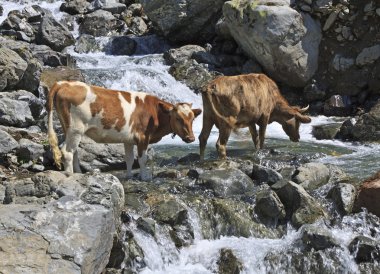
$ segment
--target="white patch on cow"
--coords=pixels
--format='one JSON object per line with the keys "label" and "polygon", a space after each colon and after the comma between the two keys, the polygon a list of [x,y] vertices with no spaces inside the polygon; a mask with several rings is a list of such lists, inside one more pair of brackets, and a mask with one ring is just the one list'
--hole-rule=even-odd
{"label": "white patch on cow", "polygon": [[191,107],[187,104],[182,104],[184,105],[179,105],[178,107],[178,111],[182,113],[186,116],[189,116],[192,112],[192,111]]}

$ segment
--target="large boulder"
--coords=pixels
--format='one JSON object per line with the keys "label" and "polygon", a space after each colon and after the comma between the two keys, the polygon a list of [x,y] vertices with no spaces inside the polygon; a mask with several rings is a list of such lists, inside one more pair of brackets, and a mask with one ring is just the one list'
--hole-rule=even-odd
{"label": "large boulder", "polygon": [[6,131],[0,130],[0,155],[3,155],[8,153],[18,147],[18,142],[9,134]]}
{"label": "large boulder", "polygon": [[359,211],[363,207],[367,209],[370,212],[380,217],[380,172],[377,172],[374,176],[363,182],[359,189],[357,198],[354,204],[354,211]]}
{"label": "large boulder", "polygon": [[83,20],[79,28],[79,32],[82,34],[87,34],[95,36],[106,36],[116,32],[120,31],[124,24],[123,22],[119,20],[110,12],[102,10],[98,10],[94,12],[86,15]]}
{"label": "large boulder", "polygon": [[325,184],[329,181],[330,176],[330,172],[329,168],[325,165],[320,163],[306,163],[298,168],[293,175],[293,181],[299,184],[307,190],[313,190]]}
{"label": "large boulder", "polygon": [[257,60],[271,77],[292,86],[304,86],[317,70],[318,62],[319,44],[321,40],[321,31],[320,24],[309,15],[304,13],[300,13],[289,7],[289,2],[280,0],[274,1],[268,1],[266,0],[254,1],[239,0],[226,2],[223,7],[223,13],[231,34],[248,56]]}
{"label": "large boulder", "polygon": [[6,89],[10,89],[16,86],[16,85],[21,79],[23,75],[26,70],[28,65],[17,53],[10,49],[4,47],[0,47],[0,91]]}
{"label": "large boulder", "polygon": [[337,208],[337,209],[341,214],[346,215],[351,213],[353,208],[357,192],[354,186],[350,184],[344,183],[340,183],[336,185],[329,191],[329,192],[327,197],[332,199]]}
{"label": "large boulder", "polygon": [[144,11],[151,21],[156,25],[166,38],[174,42],[182,43],[195,41],[202,42],[209,41],[215,33],[215,25],[220,17],[224,0],[186,0],[182,1],[172,0],[141,0],[140,3],[142,4]]}
{"label": "large boulder", "polygon": [[327,214],[320,204],[311,196],[307,193],[303,187],[291,181],[286,182],[282,181],[277,183],[272,186],[272,188],[276,193],[285,207],[286,213],[288,218],[290,218],[294,226],[298,228],[304,224],[311,224],[319,219],[327,217]]}
{"label": "large boulder", "polygon": [[60,6],[60,10],[72,15],[80,14],[84,14],[91,10],[91,5],[88,1],[84,0],[67,0]]}
{"label": "large boulder", "polygon": [[36,41],[38,45],[39,44],[47,45],[56,51],[62,51],[66,47],[74,44],[75,40],[72,34],[67,28],[57,21],[52,17],[45,16],[42,20],[39,29]]}
{"label": "large boulder", "polygon": [[16,196],[22,195],[37,198],[46,197],[45,204],[33,203],[34,199],[22,200],[17,204],[17,199],[13,199],[11,204],[0,205],[0,269],[6,273],[102,273],[108,262],[114,237],[120,227],[119,217],[124,201],[124,195],[122,186],[116,177],[108,174],[79,174],[68,177],[58,172],[39,173],[30,179],[7,184],[7,192]]}

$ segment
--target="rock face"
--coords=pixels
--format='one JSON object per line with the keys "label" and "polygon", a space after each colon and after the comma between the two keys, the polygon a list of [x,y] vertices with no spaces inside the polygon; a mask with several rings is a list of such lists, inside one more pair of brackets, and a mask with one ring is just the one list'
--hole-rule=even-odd
{"label": "rock face", "polygon": [[37,38],[37,43],[47,45],[56,51],[62,51],[66,47],[71,45],[75,43],[74,38],[67,28],[65,27],[53,18],[45,16],[42,20],[40,26]]}
{"label": "rock face", "polygon": [[[6,183],[6,192],[11,203],[6,205],[0,205],[0,269],[6,273],[51,273],[55,272],[68,273],[101,273],[105,267],[112,247],[113,237],[119,227],[118,218],[124,203],[124,196],[122,187],[117,178],[111,175],[90,174],[67,177],[61,173],[55,172],[38,173],[30,179],[13,183]],[[47,204],[41,205],[31,202],[33,197],[39,199],[43,199]],[[28,201],[20,198],[30,197]]]}
{"label": "rock face", "polygon": [[265,1],[265,0],[254,2],[242,0],[226,2],[223,7],[223,12],[231,34],[249,57],[256,59],[273,79],[284,82],[292,86],[304,86],[313,75],[317,69],[318,65],[318,49],[321,38],[321,31],[319,23],[313,19],[308,14],[300,13],[289,7],[289,2],[283,1]]}
{"label": "rock face", "polygon": [[362,207],[364,207],[370,212],[380,217],[380,172],[376,174],[371,178],[365,181],[361,186],[359,190],[358,196],[355,202],[354,206],[354,210],[357,211],[361,210]]}
{"label": "rock face", "polygon": [[156,25],[166,38],[174,42],[182,43],[186,42],[203,41],[210,41],[215,31],[214,26],[220,17],[223,3],[223,0],[186,0],[182,1],[170,0],[141,0],[140,3],[142,4],[144,11],[151,21]]}

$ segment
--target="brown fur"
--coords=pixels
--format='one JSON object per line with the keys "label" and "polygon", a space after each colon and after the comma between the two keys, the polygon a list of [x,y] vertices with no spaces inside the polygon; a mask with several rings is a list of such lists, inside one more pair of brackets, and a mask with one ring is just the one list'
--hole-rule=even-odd
{"label": "brown fur", "polygon": [[[290,106],[284,97],[281,95],[276,83],[264,74],[246,74],[248,75],[230,76],[224,76],[216,78],[204,87],[202,91],[202,96],[204,109],[203,124],[202,132],[199,138],[200,139],[201,157],[203,157],[204,150],[212,125],[216,125],[220,132],[220,137],[217,144],[219,154],[223,159],[225,156],[225,146],[231,131],[237,128],[249,127],[256,147],[261,148],[263,145],[265,132],[267,124],[275,121],[280,123],[287,134],[294,141],[298,141],[299,137],[298,128],[300,122],[307,123],[311,121],[309,117],[301,114],[298,108]],[[255,126],[257,124],[261,128],[258,136]]]}

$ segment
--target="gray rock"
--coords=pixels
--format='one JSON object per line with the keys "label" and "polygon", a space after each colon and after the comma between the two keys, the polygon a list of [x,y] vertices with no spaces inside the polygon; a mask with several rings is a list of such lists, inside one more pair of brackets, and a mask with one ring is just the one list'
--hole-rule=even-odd
{"label": "gray rock", "polygon": [[2,125],[20,127],[28,127],[37,123],[32,115],[30,101],[26,100],[20,100],[25,96],[33,97],[34,95],[26,91],[16,91],[14,92],[6,92],[0,93],[0,122]]}
{"label": "gray rock", "polygon": [[304,224],[311,224],[319,219],[327,217],[327,214],[318,202],[312,197],[307,193],[303,187],[291,181],[286,182],[282,181],[275,184],[271,187],[276,193],[279,197],[282,203],[284,204],[287,215],[291,220],[294,226],[298,228]]}
{"label": "gray rock", "polygon": [[67,65],[67,55],[53,50],[48,46],[44,45],[39,45],[31,44],[30,47],[32,53],[35,58],[44,66],[54,67],[63,66]]}
{"label": "gray rock", "polygon": [[3,10],[4,10],[2,6],[0,4],[0,16],[4,15],[3,14]]}
{"label": "gray rock", "polygon": [[215,74],[210,73],[205,64],[198,64],[195,60],[191,59],[191,60],[184,61],[175,63],[174,65],[170,67],[169,72],[175,79],[182,82],[195,91],[200,91],[201,87],[215,78]]}
{"label": "gray rock", "polygon": [[[34,273],[43,273],[49,270],[58,270],[63,273],[101,273],[107,264],[112,245],[114,235],[119,227],[118,216],[124,203],[124,197],[122,187],[119,181],[113,175],[76,175],[75,179],[67,178],[68,182],[73,179],[76,183],[81,183],[84,189],[83,193],[78,192],[75,196],[66,196],[52,202],[42,205],[31,204],[23,205],[16,204],[4,205],[0,207],[0,247],[2,251],[2,258],[0,262],[0,268],[7,273],[17,273],[21,272]],[[87,193],[93,193],[94,189],[96,194],[90,200]]]}
{"label": "gray rock", "polygon": [[297,169],[293,175],[293,181],[301,185],[304,189],[309,190],[313,190],[327,183],[330,177],[330,173],[329,169],[326,165],[319,163],[306,163]]}
{"label": "gray rock", "polygon": [[243,269],[243,265],[230,249],[224,248],[223,247],[220,251],[220,256],[217,263],[218,265],[218,273],[221,274],[237,274],[241,273]]}
{"label": "gray rock", "polygon": [[134,34],[138,36],[140,36],[144,35],[148,31],[148,27],[144,20],[140,17],[133,17],[130,23],[129,27],[129,31]]}
{"label": "gray rock", "polygon": [[259,1],[254,5],[249,5],[250,1],[245,1],[236,6],[235,1],[229,1],[224,4],[223,13],[232,35],[249,57],[256,59],[273,79],[280,81],[292,86],[304,86],[317,70],[318,64],[319,45],[321,38],[321,31],[319,23],[313,19],[308,14],[300,13],[289,7],[289,3],[282,1],[275,2]]}
{"label": "gray rock", "polygon": [[9,134],[6,132],[2,130],[0,130],[0,155],[3,155],[8,153],[12,151],[18,147],[19,146],[17,141]]}
{"label": "gray rock", "polygon": [[196,182],[196,184],[212,190],[214,194],[219,197],[228,197],[236,195],[242,195],[252,190],[254,186],[252,180],[243,172],[237,169],[231,168],[225,169],[219,169],[207,170],[200,174]]}
{"label": "gray rock", "polygon": [[56,51],[62,51],[66,47],[74,44],[75,40],[71,33],[67,28],[57,21],[52,17],[45,16],[42,20],[39,28],[37,38],[36,40],[37,44],[42,44],[47,45]]}
{"label": "gray rock", "polygon": [[137,44],[136,41],[126,36],[118,36],[113,38],[110,42],[108,46],[108,50],[107,52],[112,55],[131,55],[135,53],[136,48]]}
{"label": "gray rock", "polygon": [[243,74],[256,73],[262,73],[262,68],[260,64],[256,61],[254,59],[250,59],[244,63],[241,69],[241,73]]}
{"label": "gray rock", "polygon": [[341,214],[346,215],[351,213],[353,208],[357,192],[354,186],[350,184],[344,183],[340,183],[336,185],[329,191],[329,192],[327,197],[332,199],[338,210]]}
{"label": "gray rock", "polygon": [[121,3],[118,2],[120,1],[114,0],[96,0],[92,2],[92,6],[96,9],[101,9],[110,12],[114,14],[120,14],[126,9],[126,5]]}
{"label": "gray rock", "polygon": [[330,14],[326,21],[325,22],[324,26],[323,27],[323,31],[327,31],[335,22],[338,16],[339,12],[338,10],[333,10]]}
{"label": "gray rock", "polygon": [[301,238],[304,245],[308,247],[308,249],[323,250],[327,248],[331,248],[337,246],[338,246],[338,244],[330,231],[322,227],[318,226],[318,227],[310,225],[306,225],[302,227],[302,234]]}
{"label": "gray rock", "polygon": [[164,58],[167,64],[170,65],[175,64],[173,63],[189,60],[194,53],[200,52],[204,52],[206,51],[203,47],[196,45],[186,45],[179,48],[167,50],[164,54]]}
{"label": "gray rock", "polygon": [[154,220],[149,218],[145,218],[139,217],[137,220],[137,227],[140,229],[153,236],[155,235],[155,222]]}
{"label": "gray rock", "polygon": [[224,17],[220,18],[222,19],[219,19],[215,26],[215,30],[217,35],[225,39],[233,39],[233,36],[231,34],[227,24],[225,21]]}
{"label": "gray rock", "polygon": [[272,185],[282,180],[283,179],[282,175],[275,170],[270,168],[265,167],[254,163],[251,178],[255,180],[259,183],[267,183],[268,185]]}
{"label": "gray rock", "polygon": [[312,80],[309,84],[305,86],[303,93],[303,97],[308,103],[312,103],[311,102],[324,99],[326,95],[326,93],[323,89],[319,87],[315,80]]}
{"label": "gray rock", "polygon": [[270,220],[276,222],[285,218],[286,214],[284,206],[277,195],[273,190],[267,189],[268,190],[263,190],[257,193],[256,197],[256,201],[255,210],[261,218]]}
{"label": "gray rock", "polygon": [[60,6],[60,10],[65,12],[71,15],[82,14],[84,14],[90,11],[91,9],[91,5],[88,1],[84,0],[67,0]]}
{"label": "gray rock", "polygon": [[358,55],[356,59],[356,65],[361,66],[363,66],[368,65],[373,63],[378,59],[380,58],[380,45],[374,45],[374,46],[366,48],[363,49]]}
{"label": "gray rock", "polygon": [[333,95],[333,96],[326,100],[324,106],[324,114],[327,116],[347,116],[351,113],[351,109],[350,100],[348,96],[337,95]]}
{"label": "gray rock", "polygon": [[17,155],[19,160],[28,162],[29,161],[35,161],[44,156],[45,150],[43,145],[39,144],[27,139],[20,139],[19,142],[19,146],[16,152],[16,156]]}
{"label": "gray rock", "polygon": [[102,51],[104,49],[104,45],[102,45],[98,42],[94,36],[86,34],[82,34],[76,41],[74,50],[78,53],[86,53]]}
{"label": "gray rock", "polygon": [[142,4],[144,11],[151,21],[155,24],[165,37],[174,42],[181,43],[198,41],[200,42],[209,41],[214,34],[214,27],[220,16],[224,0],[185,0],[181,2],[174,0],[141,0],[140,3]]}
{"label": "gray rock", "polygon": [[17,53],[12,50],[8,49],[9,48],[0,47],[0,70],[1,74],[0,81],[0,91],[5,89],[9,89],[14,88],[21,79],[26,70],[28,65]]}
{"label": "gray rock", "polygon": [[94,12],[89,14],[84,17],[83,22],[80,24],[79,31],[82,34],[87,34],[95,36],[107,36],[121,30],[124,24],[124,23],[113,16],[111,12],[106,11],[102,10],[98,10]]}
{"label": "gray rock", "polygon": [[318,140],[322,140],[326,139],[330,140],[335,139],[340,129],[342,124],[340,123],[332,123],[330,124],[329,124],[313,126],[312,133],[313,136]]}
{"label": "gray rock", "polygon": [[364,236],[358,236],[353,239],[349,245],[349,249],[355,258],[356,262],[360,263],[365,262],[369,262],[378,261],[380,258],[380,248],[379,243],[375,240],[371,238]]}
{"label": "gray rock", "polygon": [[339,54],[336,54],[333,59],[332,64],[333,68],[337,71],[345,71],[351,68],[355,63],[355,59],[351,58],[344,57]]}
{"label": "gray rock", "polygon": [[168,199],[170,200],[165,200],[160,202],[153,210],[153,213],[154,219],[160,222],[168,224],[172,226],[184,224],[188,217],[188,213],[186,208],[174,199]]}

